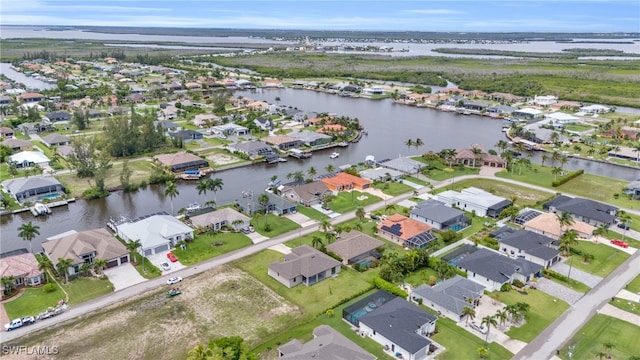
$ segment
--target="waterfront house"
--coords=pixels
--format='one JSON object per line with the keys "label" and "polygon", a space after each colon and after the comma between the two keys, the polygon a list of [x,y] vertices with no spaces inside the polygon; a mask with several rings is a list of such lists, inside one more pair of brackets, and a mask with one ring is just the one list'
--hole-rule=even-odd
{"label": "waterfront house", "polygon": [[116,226],[116,234],[125,241],[134,241],[139,240],[142,246],[137,250],[141,255],[146,256],[161,253],[167,251],[176,246],[178,242],[193,239],[194,235],[194,230],[178,220],[174,217],[165,213],[160,213],[135,219],[130,222],[126,222]]}
{"label": "waterfront house", "polygon": [[50,123],[62,121],[68,121],[70,120],[72,116],[70,113],[64,112],[52,112],[45,115],[44,114],[43,120],[48,123]]}
{"label": "waterfront house", "polygon": [[220,117],[214,114],[197,114],[193,120],[192,121],[193,124],[201,128],[208,126],[211,124],[216,123],[220,123],[221,121]]}
{"label": "waterfront house", "polygon": [[[551,143],[554,137],[555,136],[551,134],[558,133],[554,130],[541,126],[546,125],[542,122],[535,122],[537,123],[528,124],[524,127],[524,131],[527,136],[526,140],[532,142],[536,144],[546,144]],[[564,142],[569,141],[567,137],[559,133],[558,142]]]}
{"label": "waterfront house", "polygon": [[189,220],[194,227],[209,230],[218,231],[222,229],[223,227],[228,226],[232,227],[235,232],[250,225],[250,218],[232,208],[228,208],[223,208],[210,212],[189,217]]}
{"label": "waterfront house", "polygon": [[[362,88],[361,93],[364,95],[369,95],[367,96],[376,95],[383,95],[385,94],[385,90],[382,87],[378,86],[370,86],[372,87],[368,87]],[[346,91],[348,90],[343,90]]]}
{"label": "waterfront house", "polygon": [[543,209],[555,214],[566,212],[570,214],[576,219],[597,227],[603,225],[608,226],[614,224],[616,219],[616,215],[619,208],[592,200],[581,198],[574,198],[563,195],[561,195],[543,204]]}
{"label": "waterfront house", "polygon": [[542,266],[522,258],[511,258],[507,256],[486,248],[475,247],[472,252],[466,255],[460,259],[453,265],[467,273],[467,278],[486,287],[487,291],[491,292],[499,290],[504,284],[510,284],[516,279],[526,283],[533,279],[542,269]]}
{"label": "waterfront house", "polygon": [[240,136],[247,135],[250,133],[249,129],[243,126],[232,123],[226,123],[228,124],[223,124],[211,127],[211,133],[228,135],[233,135]]}
{"label": "waterfront house", "polygon": [[259,118],[254,119],[253,123],[261,130],[264,131],[269,131],[273,128],[273,124],[271,120],[261,117],[257,117]]}
{"label": "waterfront house", "polygon": [[529,103],[535,105],[544,107],[548,107],[558,102],[558,97],[551,95],[542,96],[538,96],[536,95],[533,99],[529,100]]}
{"label": "waterfront house", "polygon": [[640,179],[639,179],[632,181],[626,185],[624,189],[623,188],[623,193],[626,195],[630,195],[636,198],[640,197]]}
{"label": "waterfront house", "polygon": [[523,225],[525,229],[551,238],[557,240],[559,239],[566,230],[574,230],[581,239],[591,239],[596,228],[596,227],[576,219],[571,225],[565,227],[561,226],[556,214],[550,213],[541,213],[541,214],[526,222]]}
{"label": "waterfront house", "polygon": [[101,228],[78,232],[73,230],[47,238],[42,244],[45,253],[54,265],[58,262],[58,259],[71,259],[72,262],[67,271],[69,275],[73,275],[79,272],[80,268],[84,263],[93,264],[96,259],[102,259],[107,261],[107,268],[116,267],[130,262],[130,254],[123,244],[104,228]]}
{"label": "waterfront house", "polygon": [[306,146],[313,147],[324,145],[329,143],[332,141],[332,137],[328,135],[311,131],[305,130],[298,132],[290,133],[289,136],[298,140]]}
{"label": "waterfront house", "polygon": [[292,202],[300,204],[307,207],[315,204],[319,204],[323,201],[324,197],[334,193],[321,181],[316,181],[293,186],[284,186],[281,191],[281,196]]}
{"label": "waterfront house", "polygon": [[3,126],[4,127],[0,127],[0,137],[4,139],[10,139],[14,137],[15,135],[15,131],[11,128]]}
{"label": "waterfront house", "polygon": [[450,230],[459,231],[471,225],[471,219],[468,218],[463,211],[447,206],[443,203],[436,200],[431,199],[418,203],[410,212],[410,218],[424,223],[434,228],[434,229],[443,231]]}
{"label": "waterfront house", "polygon": [[485,287],[482,285],[456,274],[454,277],[445,280],[433,286],[424,284],[414,289],[411,293],[411,297],[415,299],[422,299],[422,304],[432,309],[456,322],[463,320],[463,311],[465,307],[469,307],[474,308],[479,305],[481,299],[484,293]]}
{"label": "waterfront house", "polygon": [[256,213],[266,211],[266,213],[275,213],[279,215],[282,215],[290,213],[294,213],[298,210],[296,204],[281,197],[268,192],[264,192],[269,199],[268,203],[264,206],[258,202],[258,196],[253,196],[236,201],[236,204],[243,212],[252,216]]}
{"label": "waterfront house", "polygon": [[502,93],[496,92],[487,95],[487,98],[491,100],[497,101],[501,103],[507,104],[511,104],[521,102],[524,100],[522,97],[515,95],[507,93]]}
{"label": "waterfront house", "polygon": [[608,156],[637,162],[639,154],[634,148],[626,146],[620,146],[614,148],[608,152]]}
{"label": "waterfront house", "polygon": [[24,103],[36,103],[42,101],[43,101],[47,98],[43,95],[38,93],[34,93],[30,92],[31,93],[25,93],[21,95],[18,96],[18,99]]}
{"label": "waterfront house", "polygon": [[374,169],[367,169],[359,172],[360,177],[369,180],[373,182],[377,181],[384,182],[401,179],[405,176],[403,172],[388,168],[379,167]]}
{"label": "waterfront house", "polygon": [[33,145],[30,141],[18,139],[10,138],[5,140],[1,142],[1,144],[11,149],[15,152],[16,151],[20,151],[31,150],[33,149]]}
{"label": "waterfront house", "polygon": [[289,288],[302,284],[309,286],[328,278],[339,274],[341,269],[341,263],[329,256],[307,245],[304,245],[291,249],[291,253],[285,255],[284,260],[275,262],[268,265],[268,275]]}
{"label": "waterfront house", "polygon": [[[30,253],[25,249],[18,250],[0,254],[0,277],[4,279],[13,277],[15,287],[34,286],[42,284],[45,280],[43,271],[39,269],[39,264],[34,254]],[[4,300],[4,284],[0,289],[0,294]]]}
{"label": "waterfront house", "polygon": [[4,106],[12,104],[11,103],[11,97],[4,95],[0,95],[0,106]]}
{"label": "waterfront house", "polygon": [[270,146],[260,141],[250,140],[252,141],[247,141],[235,143],[228,146],[229,150],[247,155],[249,158],[254,159],[260,158],[273,153],[273,148]]}
{"label": "waterfront house", "polygon": [[37,165],[43,168],[48,166],[50,159],[43,153],[39,151],[23,151],[9,156],[9,162],[13,162],[16,164],[16,168],[29,168],[35,165]]}
{"label": "waterfront house", "polygon": [[487,113],[494,116],[509,116],[513,114],[513,112],[517,110],[517,108],[506,105],[494,105],[492,106],[488,106],[486,110]]}
{"label": "waterfront house", "polygon": [[478,216],[487,216],[497,218],[503,210],[512,205],[512,202],[502,197],[497,196],[475,187],[468,187],[459,192],[451,190],[448,190],[438,194],[436,199],[450,206],[454,206],[464,211],[473,212]]}
{"label": "waterfront house", "polygon": [[322,178],[321,181],[326,185],[329,190],[337,192],[351,190],[363,190],[368,188],[371,186],[372,182],[366,179],[343,172],[339,172],[333,176],[327,177]]}
{"label": "waterfront house", "polygon": [[66,189],[58,180],[52,177],[36,176],[32,176],[34,177],[10,179],[2,182],[2,190],[11,196],[19,203],[36,201],[44,197],[52,197],[64,195]]}
{"label": "waterfront house", "polygon": [[379,162],[379,165],[384,168],[396,170],[404,173],[405,174],[415,174],[421,171],[425,166],[425,164],[407,157],[398,157],[390,160]]}
{"label": "waterfront house", "polygon": [[209,165],[207,161],[195,155],[185,152],[178,152],[180,153],[166,154],[159,154],[154,157],[154,161],[156,161],[164,166],[169,167],[171,171],[175,173],[182,172],[186,170],[194,170],[209,167]]}
{"label": "waterfront house", "polygon": [[383,219],[377,226],[379,236],[394,242],[405,248],[425,248],[433,241],[437,239],[431,232],[432,227],[422,222],[412,219],[400,214],[394,214]]}
{"label": "waterfront house", "polygon": [[525,119],[529,120],[538,119],[544,117],[544,113],[541,111],[536,109],[528,108],[524,108],[516,110],[512,113],[516,117]]}
{"label": "waterfront house", "polygon": [[278,347],[279,360],[299,360],[303,359],[324,360],[374,360],[377,358],[370,354],[365,350],[328,325],[321,325],[313,329],[313,339],[303,344],[298,339],[294,339]]}
{"label": "waterfront house", "polygon": [[342,260],[343,265],[351,265],[358,264],[365,265],[370,264],[373,260],[378,260],[382,255],[376,250],[384,246],[384,242],[381,241],[358,231],[353,230],[349,232],[340,234],[338,239],[333,243],[326,245],[326,250],[340,257]]}
{"label": "waterfront house", "polygon": [[285,135],[273,135],[271,136],[267,136],[262,140],[266,143],[278,147],[279,150],[285,151],[289,149],[297,147],[301,145],[300,141],[292,137]]}
{"label": "waterfront house", "polygon": [[558,244],[554,239],[529,230],[518,230],[514,232],[506,235],[499,241],[499,249],[506,254],[512,257],[522,258],[537,264],[545,268],[549,267],[560,260],[560,253],[558,250]]}
{"label": "waterfront house", "polygon": [[489,105],[483,101],[471,100],[467,99],[463,101],[463,108],[467,110],[473,111],[480,112],[486,111]]}
{"label": "waterfront house", "polygon": [[50,148],[53,147],[58,147],[71,144],[71,141],[69,137],[55,133],[51,133],[41,138],[43,144]]}
{"label": "waterfront house", "polygon": [[[454,161],[458,164],[469,166],[486,166],[498,168],[504,168],[506,165],[505,161],[498,155],[491,155],[484,151],[481,145],[473,145],[469,148],[465,148],[457,149],[455,154]],[[478,152],[476,155],[474,151]]]}
{"label": "waterfront house", "polygon": [[362,316],[359,320],[359,332],[380,344],[397,359],[422,360],[426,359],[432,343],[427,336],[435,331],[437,317],[431,314],[412,303],[401,298],[396,297]]}
{"label": "waterfront house", "polygon": [[545,121],[557,127],[578,122],[580,119],[572,115],[561,112],[554,112],[545,115]]}
{"label": "waterfront house", "polygon": [[580,112],[586,113],[589,114],[597,114],[606,113],[611,111],[611,109],[612,108],[601,105],[591,105],[587,106],[584,106],[580,108]]}

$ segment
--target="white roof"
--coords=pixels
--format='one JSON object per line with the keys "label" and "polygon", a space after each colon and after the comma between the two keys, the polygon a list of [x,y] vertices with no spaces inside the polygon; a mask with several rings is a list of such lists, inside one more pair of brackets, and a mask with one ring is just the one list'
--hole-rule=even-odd
{"label": "white roof", "polygon": [[479,206],[488,208],[507,199],[497,196],[478,188],[472,187],[463,189],[460,193],[452,190],[448,190],[438,194],[438,200],[442,199],[446,201],[447,199],[451,199],[469,204],[474,204]]}
{"label": "white roof", "polygon": [[561,121],[576,121],[580,119],[572,115],[561,112],[555,112],[553,113],[547,114],[546,117],[554,120]]}
{"label": "white roof", "polygon": [[24,151],[17,153],[10,156],[10,160],[18,163],[22,163],[26,161],[31,162],[37,164],[42,163],[49,162],[49,158],[41,152],[37,151]]}
{"label": "white roof", "polygon": [[596,105],[592,105],[581,107],[580,110],[585,111],[609,111],[610,109],[611,108],[601,105],[600,105],[594,104]]}
{"label": "white roof", "polygon": [[542,111],[536,109],[528,108],[522,108],[524,109],[520,109],[516,110],[516,112],[533,115],[534,116],[542,114]]}
{"label": "white roof", "polygon": [[193,229],[184,224],[171,215],[154,215],[135,222],[121,224],[117,226],[118,233],[123,235],[130,240],[139,240],[143,248],[150,248],[165,244],[170,240],[167,239],[193,232]]}

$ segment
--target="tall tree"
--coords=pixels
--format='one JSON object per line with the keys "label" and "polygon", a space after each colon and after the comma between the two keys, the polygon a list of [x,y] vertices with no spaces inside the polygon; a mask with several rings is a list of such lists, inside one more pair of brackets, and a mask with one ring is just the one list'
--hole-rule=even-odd
{"label": "tall tree", "polygon": [[173,199],[177,196],[179,195],[179,191],[176,186],[175,182],[171,181],[170,181],[166,183],[166,184],[164,195],[169,197],[171,201],[171,214],[174,215],[174,208]]}
{"label": "tall tree", "polygon": [[105,269],[107,265],[107,261],[104,259],[100,258],[96,258],[93,263],[94,267],[98,272],[98,273],[102,273],[104,269]]}
{"label": "tall tree", "polygon": [[35,225],[30,221],[30,222],[22,224],[18,229],[18,236],[24,240],[29,242],[30,253],[33,253],[32,248],[32,240],[38,235],[40,235],[39,230],[39,226]]}
{"label": "tall tree", "polygon": [[414,142],[414,146],[415,146],[418,151],[420,147],[424,145],[424,143],[422,139],[420,138],[416,138],[416,140]]}
{"label": "tall tree", "polygon": [[475,169],[476,165],[476,161],[479,160],[482,154],[482,150],[480,148],[476,147],[472,147],[471,150],[473,154],[474,157],[473,162],[473,166]]}
{"label": "tall tree", "polygon": [[198,195],[203,194],[204,192],[204,197],[205,203],[207,202],[206,193],[207,192],[209,188],[208,185],[207,180],[199,180],[196,186],[197,192],[198,190]]}
{"label": "tall tree", "polygon": [[316,171],[315,167],[311,166],[308,170],[307,173],[311,178],[315,177],[316,174],[317,176],[317,169]]}
{"label": "tall tree", "polygon": [[56,266],[56,268],[59,273],[63,273],[65,278],[65,283],[69,282],[68,274],[69,276],[69,269],[73,264],[73,260],[69,258],[58,258],[58,262]]}
{"label": "tall tree", "polygon": [[224,185],[223,180],[220,178],[215,178],[211,179],[207,179],[207,189],[214,192],[214,202],[218,203],[217,202],[217,191],[222,190],[222,189]]}
{"label": "tall tree", "polygon": [[577,244],[578,242],[577,240],[578,236],[577,232],[574,230],[570,230],[563,233],[559,240],[560,244],[559,249],[564,252],[565,256],[566,255],[570,254],[571,246]]}
{"label": "tall tree", "polygon": [[475,319],[476,313],[475,309],[473,307],[465,306],[464,305],[462,312],[462,316],[465,316],[466,318],[466,322],[467,326],[470,318],[472,320]]}
{"label": "tall tree", "polygon": [[328,164],[325,168],[325,170],[329,173],[333,173],[335,170],[335,166],[332,164]]}
{"label": "tall tree", "polygon": [[409,151],[411,147],[414,146],[414,142],[413,139],[410,139],[406,140],[404,144],[408,147]]}
{"label": "tall tree", "polygon": [[567,230],[567,228],[574,224],[575,220],[569,212],[565,211],[556,214],[556,219],[561,228],[563,232]]}
{"label": "tall tree", "polygon": [[140,240],[132,240],[125,243],[125,248],[129,251],[131,259],[131,260],[134,264],[137,263],[135,254],[137,250],[141,247],[141,243]]}
{"label": "tall tree", "polygon": [[327,232],[331,230],[332,229],[332,225],[329,219],[322,219],[319,223],[319,230],[323,232]]}
{"label": "tall tree", "polygon": [[269,198],[267,194],[263,193],[259,195],[257,199],[258,202],[263,208],[265,220],[265,227],[267,224],[267,217],[268,219],[267,207],[269,203]]}
{"label": "tall tree", "polygon": [[487,332],[485,340],[485,343],[488,343],[488,339],[490,332],[491,327],[493,326],[497,326],[497,321],[493,315],[488,315],[490,316],[484,316],[482,320],[481,325],[486,325],[487,327]]}
{"label": "tall tree", "polygon": [[554,166],[551,171],[554,176],[554,181],[557,180],[557,175],[561,174],[564,171],[559,167]]}
{"label": "tall tree", "polygon": [[311,246],[317,249],[322,248],[323,244],[324,245],[321,237],[317,236],[314,235],[311,240]]}
{"label": "tall tree", "polygon": [[355,213],[356,217],[358,217],[360,221],[361,222],[362,222],[366,214],[366,213],[363,207],[361,206],[360,206],[356,209]]}
{"label": "tall tree", "polygon": [[499,149],[502,154],[506,149],[508,147],[508,143],[504,140],[499,140],[496,144],[495,146]]}

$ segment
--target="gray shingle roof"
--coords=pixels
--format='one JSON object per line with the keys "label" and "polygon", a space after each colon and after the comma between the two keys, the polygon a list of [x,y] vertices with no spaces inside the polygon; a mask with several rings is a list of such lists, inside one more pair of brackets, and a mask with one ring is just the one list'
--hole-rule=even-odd
{"label": "gray shingle roof", "polygon": [[455,313],[461,316],[463,308],[471,305],[464,299],[476,299],[482,296],[485,287],[479,284],[457,275],[452,278],[448,279],[433,287],[426,285],[422,285],[412,291],[417,295],[432,303],[438,305]]}
{"label": "gray shingle roof", "polygon": [[615,220],[615,216],[610,214],[609,212],[617,212],[618,208],[612,206],[588,199],[580,198],[570,198],[564,202],[560,203],[555,206],[558,210],[567,212],[586,218],[606,223],[611,223]]}
{"label": "gray shingle roof", "polygon": [[548,246],[555,241],[554,239],[526,230],[519,230],[515,232],[507,235],[499,242],[514,247],[544,260],[550,260],[559,254],[559,251]]}
{"label": "gray shingle roof", "polygon": [[422,202],[418,204],[412,209],[410,213],[433,221],[439,223],[445,223],[450,220],[454,219],[461,215],[464,215],[464,212],[460,210],[445,206],[443,203],[436,200],[431,199]]}
{"label": "gray shingle roof", "polygon": [[285,255],[284,262],[275,262],[269,265],[269,268],[279,273],[280,278],[292,279],[300,275],[307,277],[313,276],[319,273],[341,265],[340,262],[317,250],[307,245],[303,245],[292,249],[292,253]]}
{"label": "gray shingle roof", "polygon": [[372,355],[344,336],[329,326],[325,325],[320,325],[313,330],[314,339],[313,339],[303,345],[299,340],[295,339],[279,347],[278,350],[284,354],[280,359],[293,360],[374,360],[377,358]]}
{"label": "gray shingle roof", "polygon": [[29,189],[35,189],[43,187],[61,185],[61,184],[56,178],[51,177],[35,176],[37,177],[21,178],[7,180],[2,183],[3,188],[7,190],[10,194],[16,194]]}
{"label": "gray shingle roof", "polygon": [[357,231],[352,231],[346,234],[341,234],[341,239],[336,241],[333,243],[326,246],[327,250],[336,254],[345,260],[348,260],[378,248],[385,244],[379,240]]}
{"label": "gray shingle roof", "polygon": [[535,273],[541,270],[542,266],[523,259],[513,259],[490,250],[483,248],[479,248],[478,250],[466,256],[456,264],[457,267],[473,272],[496,282],[501,283],[507,282],[516,272],[527,276]]}

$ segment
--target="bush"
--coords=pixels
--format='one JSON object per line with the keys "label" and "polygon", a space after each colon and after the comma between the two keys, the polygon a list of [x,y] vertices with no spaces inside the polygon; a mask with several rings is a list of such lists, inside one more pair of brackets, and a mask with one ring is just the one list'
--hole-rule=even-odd
{"label": "bush", "polygon": [[379,289],[384,290],[390,293],[406,299],[408,297],[408,293],[391,283],[385,280],[378,276],[376,276],[373,280],[375,287]]}
{"label": "bush", "polygon": [[526,285],[523,282],[517,279],[516,279],[512,281],[512,285],[518,288],[522,288]]}
{"label": "bush", "polygon": [[581,169],[580,170],[570,173],[567,175],[563,177],[557,179],[552,182],[552,186],[555,187],[559,186],[583,174],[585,170]]}
{"label": "bush", "polygon": [[501,292],[507,292],[511,290],[512,288],[511,284],[507,283],[506,283],[502,285],[500,289]]}
{"label": "bush", "polygon": [[83,192],[83,196],[86,200],[90,200],[94,199],[103,198],[107,197],[109,194],[109,192],[105,190],[104,191],[100,191],[100,189],[94,187],[86,190]]}
{"label": "bush", "polygon": [[57,290],[56,286],[54,284],[50,283],[47,284],[43,286],[43,290],[47,293],[51,293]]}
{"label": "bush", "polygon": [[272,228],[270,224],[266,224],[263,229],[264,229],[265,232],[271,232],[272,230]]}

